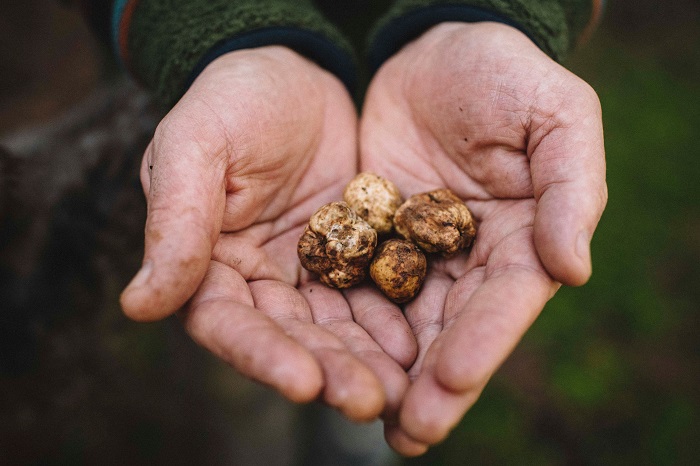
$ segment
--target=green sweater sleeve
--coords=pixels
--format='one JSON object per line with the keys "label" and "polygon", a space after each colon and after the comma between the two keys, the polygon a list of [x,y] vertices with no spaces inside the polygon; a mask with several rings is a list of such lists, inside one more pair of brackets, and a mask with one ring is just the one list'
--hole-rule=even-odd
{"label": "green sweater sleeve", "polygon": [[406,43],[414,39],[427,29],[441,22],[450,21],[497,21],[516,27],[526,34],[545,52],[556,60],[562,60],[580,38],[588,32],[600,16],[603,0],[397,0],[384,17],[380,19],[371,36],[369,54],[371,66],[375,69],[385,60]]}
{"label": "green sweater sleeve", "polygon": [[115,0],[112,20],[113,40],[123,64],[134,77],[153,92],[159,101],[168,106],[173,105],[205,66],[217,57],[229,51],[267,45],[285,45],[308,57],[335,74],[351,89],[355,84],[355,58],[350,46],[338,30],[324,19],[307,0]]}

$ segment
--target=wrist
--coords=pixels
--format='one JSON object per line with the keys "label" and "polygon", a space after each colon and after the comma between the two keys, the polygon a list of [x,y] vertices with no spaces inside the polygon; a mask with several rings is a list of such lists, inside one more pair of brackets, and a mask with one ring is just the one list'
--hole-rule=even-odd
{"label": "wrist", "polygon": [[579,43],[592,32],[600,18],[605,0],[517,0],[513,1],[497,0],[395,0],[393,6],[375,27],[369,49],[370,62],[374,70],[406,44],[410,42],[432,27],[443,22],[458,21],[467,23],[496,22],[512,26],[524,33],[545,53],[555,60],[560,61]]}
{"label": "wrist", "polygon": [[384,61],[395,54],[406,44],[413,41],[428,31],[441,25],[447,23],[477,24],[482,22],[499,23],[520,30],[523,34],[528,35],[528,31],[517,22],[498,12],[468,5],[448,4],[450,5],[434,5],[410,10],[401,14],[384,20],[373,34],[368,55],[370,68],[372,73],[378,69]]}
{"label": "wrist", "polygon": [[[485,48],[485,44],[494,44],[491,49],[496,50],[500,48],[504,53],[516,44],[521,45],[537,50],[538,46],[531,38],[518,28],[505,23],[486,21],[471,23],[463,22],[447,21],[438,24],[425,31],[414,41],[422,49],[429,53],[431,48],[442,42],[446,43],[457,42],[464,48]],[[465,36],[472,39],[464,40]]]}
{"label": "wrist", "polygon": [[223,41],[210,49],[195,65],[185,81],[184,88],[187,89],[197,77],[209,64],[223,56],[240,51],[268,50],[272,54],[287,54],[291,52],[296,58],[309,60],[337,77],[345,86],[350,93],[354,92],[356,84],[356,72],[353,57],[348,53],[321,35],[311,31],[290,27],[274,27],[252,31]]}
{"label": "wrist", "polygon": [[289,0],[244,0],[233,2],[226,0],[197,0],[182,2],[122,0],[115,3],[114,18],[114,41],[125,68],[139,81],[152,90],[158,100],[166,106],[174,104],[204,68],[218,57],[232,51],[271,45],[283,45],[295,50],[335,74],[350,88],[354,87],[355,65],[352,49],[339,31],[325,20],[312,6],[310,2],[296,2]]}
{"label": "wrist", "polygon": [[392,68],[401,70],[411,76],[420,76],[417,84],[421,86],[420,81],[430,80],[435,77],[445,78],[445,74],[455,67],[469,63],[492,63],[514,55],[529,55],[533,53],[544,58],[548,58],[530,38],[516,28],[502,23],[490,22],[467,23],[461,22],[444,22],[430,28],[417,38],[405,45],[382,65],[383,70],[393,63]]}
{"label": "wrist", "polygon": [[[318,86],[320,79],[333,79],[341,89],[343,84],[337,76],[300,53],[286,46],[280,45],[268,45],[235,50],[221,54],[210,61],[193,79],[192,85],[188,89],[196,88],[199,81],[207,81],[207,87],[220,88],[224,86],[229,89],[234,88],[241,90],[248,86],[252,86],[257,89],[266,89],[279,88],[278,91],[287,95],[293,95],[300,87],[309,86],[323,88]],[[234,85],[233,82],[240,82],[240,85]]]}

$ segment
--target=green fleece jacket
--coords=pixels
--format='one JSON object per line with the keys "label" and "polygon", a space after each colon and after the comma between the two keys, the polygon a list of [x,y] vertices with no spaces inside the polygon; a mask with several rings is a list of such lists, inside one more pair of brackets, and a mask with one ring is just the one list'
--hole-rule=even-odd
{"label": "green fleece jacket", "polygon": [[89,21],[102,36],[108,38],[125,69],[138,81],[151,90],[166,107],[175,103],[202,69],[215,58],[230,51],[266,45],[285,45],[308,57],[338,76],[352,92],[356,86],[359,63],[366,62],[370,73],[408,42],[436,24],[446,21],[498,21],[515,27],[527,34],[543,51],[559,61],[594,27],[601,13],[603,0],[399,0],[312,1],[308,0],[73,0],[80,3]]}

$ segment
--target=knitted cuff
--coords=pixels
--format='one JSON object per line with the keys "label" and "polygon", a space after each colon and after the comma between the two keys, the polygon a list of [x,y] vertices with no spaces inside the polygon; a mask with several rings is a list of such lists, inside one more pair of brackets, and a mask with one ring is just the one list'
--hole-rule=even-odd
{"label": "knitted cuff", "polygon": [[113,42],[124,66],[134,77],[151,90],[159,101],[167,106],[172,106],[179,99],[199,73],[213,60],[230,51],[269,45],[281,45],[286,46],[309,58],[336,75],[352,93],[355,85],[355,60],[351,48],[341,34],[312,7],[309,1],[279,0],[249,0],[245,1],[217,0],[115,0],[112,20]]}
{"label": "knitted cuff", "polygon": [[431,27],[445,21],[460,21],[467,22],[494,21],[510,25],[524,32],[530,39],[555,60],[562,60],[582,36],[589,34],[599,19],[603,6],[603,0],[402,0],[398,0],[384,17],[379,22],[370,38],[369,55],[370,66],[374,72],[387,59],[408,42],[416,38]]}

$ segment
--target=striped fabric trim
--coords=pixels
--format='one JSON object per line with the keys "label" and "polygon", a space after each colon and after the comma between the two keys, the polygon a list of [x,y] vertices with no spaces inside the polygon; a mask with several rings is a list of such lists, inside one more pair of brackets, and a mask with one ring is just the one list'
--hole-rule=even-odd
{"label": "striped fabric trim", "polygon": [[592,0],[591,13],[591,17],[579,36],[577,40],[578,45],[582,45],[589,41],[600,22],[605,8],[606,0]]}
{"label": "striped fabric trim", "polygon": [[132,17],[139,0],[115,0],[113,7],[112,21],[111,26],[112,43],[114,48],[115,54],[118,58],[123,68],[129,70],[130,66],[130,60],[128,46],[128,35]]}

